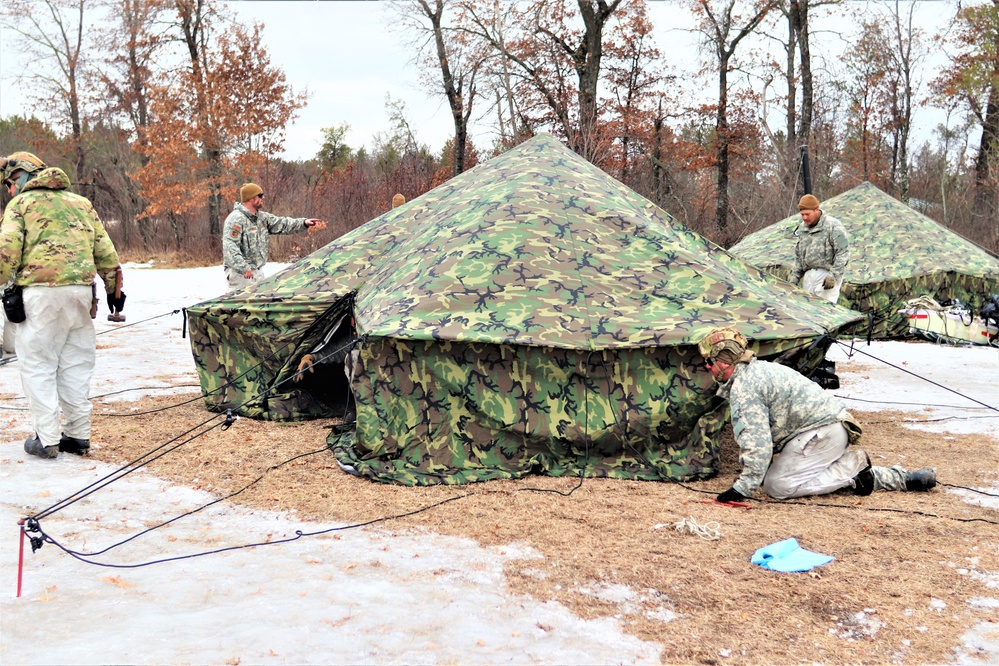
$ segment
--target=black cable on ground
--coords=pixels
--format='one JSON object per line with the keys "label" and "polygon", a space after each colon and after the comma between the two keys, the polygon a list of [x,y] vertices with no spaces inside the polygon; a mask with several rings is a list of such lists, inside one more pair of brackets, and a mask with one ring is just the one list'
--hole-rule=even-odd
{"label": "black cable on ground", "polygon": [[101,335],[114,332],[161,318],[182,312],[182,308],[178,308],[166,313],[147,318],[139,321],[113,327],[96,333],[96,335]]}
{"label": "black cable on ground", "polygon": [[977,489],[959,485],[940,482],[938,480],[938,485],[954,488],[965,490],[987,496],[994,497],[999,497],[999,494],[982,491]]}
{"label": "black cable on ground", "polygon": [[809,507],[838,508],[879,512],[897,513],[901,514],[916,515],[940,519],[944,519],[967,523],[976,522],[983,522],[989,524],[999,525],[999,521],[985,518],[962,518],[951,516],[945,516],[922,511],[881,507],[869,507],[853,505],[846,505],[821,502],[805,502],[793,500],[755,500],[765,504],[782,504],[808,506]]}
{"label": "black cable on ground", "polygon": [[242,493],[260,481],[269,473],[299,459],[327,451],[326,447],[322,449],[300,454],[265,469],[258,477],[241,488],[227,495],[221,496],[190,511],[178,515],[170,519],[139,532],[130,537],[98,551],[87,553],[64,549],[68,553],[82,557],[95,557],[127,543],[144,535],[171,524],[186,517],[194,514],[221,502],[232,498]]}
{"label": "black cable on ground", "polygon": [[[168,449],[154,456],[152,455],[187,434],[204,426],[214,420],[221,418],[227,415],[216,415],[172,439],[149,451],[132,461],[120,467],[98,480],[37,513],[29,518],[36,520],[49,516],[61,510],[120,479],[138,470],[166,454],[171,452],[208,432],[214,428],[224,426],[225,422],[214,425]],[[147,460],[143,461],[147,456],[152,456]]]}
{"label": "black cable on ground", "polygon": [[133,391],[154,390],[164,390],[180,388],[200,388],[200,384],[180,384],[182,385],[162,386],[153,386],[128,388],[102,394],[90,396],[90,400],[98,399],[110,396]]}
{"label": "black cable on ground", "polygon": [[[142,391],[165,390],[184,388],[200,388],[200,384],[180,384],[182,385],[162,386],[156,386],[134,387],[92,396],[88,399],[93,400],[133,391]],[[0,410],[21,411],[27,411],[29,408],[22,408],[0,405]],[[26,396],[16,396],[12,399],[19,400],[24,400]],[[114,414],[101,414],[104,416],[121,416]]]}
{"label": "black cable on ground", "polygon": [[[117,326],[94,333],[97,336],[117,331],[122,329],[141,324],[157,319],[182,312],[182,309],[175,309],[175,310],[135,322],[119,326]],[[17,361],[19,357],[15,354],[8,358],[0,360],[0,366]]]}
{"label": "black cable on ground", "polygon": [[[76,502],[121,478],[145,466],[208,432],[217,427],[228,428],[235,420],[235,412],[242,407],[266,395],[288,381],[304,372],[300,371],[277,383],[260,393],[251,397],[239,405],[227,410],[225,414],[217,414],[170,440],[154,448],[95,482],[74,493],[53,505],[30,517],[34,521],[52,514]],[[216,424],[156,455],[154,454],[183,436],[219,418],[225,418],[225,422]],[[137,415],[161,411],[169,408],[133,414]],[[347,348],[360,338],[356,338],[343,347]]]}
{"label": "black cable on ground", "polygon": [[968,410],[972,410],[993,409],[986,406],[966,406],[926,403],[920,403],[893,401],[885,401],[865,399],[834,394],[838,399],[848,400],[873,404],[899,405],[903,405],[927,407],[950,408]]}
{"label": "black cable on ground", "polygon": [[38,550],[33,539],[39,539],[52,544],[58,548],[76,559],[86,563],[101,567],[123,569],[131,569],[169,562],[190,559],[231,551],[271,545],[289,543],[304,537],[309,537],[368,526],[374,524],[406,517],[418,514],[454,501],[469,497],[478,493],[470,493],[463,495],[445,499],[409,512],[374,519],[354,524],[311,532],[295,531],[295,536],[290,538],[232,546],[193,554],[166,558],[128,565],[95,562],[64,547],[53,538],[40,529],[37,523],[32,531],[40,533],[42,537],[33,537],[32,550]]}

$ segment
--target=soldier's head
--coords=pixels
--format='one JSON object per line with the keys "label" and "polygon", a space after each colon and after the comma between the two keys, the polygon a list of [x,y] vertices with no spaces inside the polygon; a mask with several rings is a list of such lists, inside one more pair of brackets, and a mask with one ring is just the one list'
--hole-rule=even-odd
{"label": "soldier's head", "polygon": [[814,196],[810,194],[805,194],[800,200],[798,206],[801,217],[807,227],[811,227],[815,225],[820,218],[822,213],[819,200]]}
{"label": "soldier's head", "polygon": [[406,203],[406,198],[400,193],[398,193],[393,196],[392,203],[392,209],[402,205]]}
{"label": "soldier's head", "polygon": [[752,358],[752,352],[748,351],[748,341],[742,334],[732,327],[715,328],[701,339],[698,345],[698,349],[707,362],[707,367],[716,380],[720,383],[728,381],[737,364],[741,362],[746,362]]}
{"label": "soldier's head", "polygon": [[243,205],[254,214],[263,208],[264,193],[261,187],[254,183],[246,183],[240,189],[240,200]]}
{"label": "soldier's head", "polygon": [[18,194],[23,188],[25,183],[46,167],[40,159],[32,153],[24,151],[18,151],[6,157],[0,157],[0,180],[12,197]]}

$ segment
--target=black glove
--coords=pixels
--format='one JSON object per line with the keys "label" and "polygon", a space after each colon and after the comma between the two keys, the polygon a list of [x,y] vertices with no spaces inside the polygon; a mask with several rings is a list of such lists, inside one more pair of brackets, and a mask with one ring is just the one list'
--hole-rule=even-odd
{"label": "black glove", "polygon": [[119,298],[116,299],[113,292],[107,294],[107,301],[109,309],[112,313],[122,311],[125,303],[126,296],[125,292],[122,291]]}
{"label": "black glove", "polygon": [[735,490],[734,488],[730,488],[717,496],[716,501],[720,503],[742,502],[749,498],[747,498]]}

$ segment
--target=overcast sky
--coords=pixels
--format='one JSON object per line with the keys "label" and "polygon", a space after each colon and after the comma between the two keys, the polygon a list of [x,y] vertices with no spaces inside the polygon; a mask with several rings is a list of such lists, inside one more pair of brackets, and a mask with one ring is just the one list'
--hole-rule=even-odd
{"label": "overcast sky", "polygon": [[[308,90],[310,101],[287,131],[285,158],[304,159],[314,156],[320,145],[321,129],[345,122],[352,127],[346,142],[352,147],[371,146],[374,134],[388,130],[388,115],[385,105],[386,95],[405,103],[406,115],[416,131],[418,139],[437,152],[454,130],[444,96],[430,96],[419,84],[418,71],[404,33],[394,27],[397,19],[389,2],[375,0],[244,0],[227,3],[243,22],[260,21],[265,25],[263,37],[274,64],[284,69],[290,83],[297,91]],[[649,15],[656,27],[658,43],[670,64],[689,79],[696,63],[695,37],[684,30],[690,26],[689,12],[681,8],[679,2],[649,1]],[[15,78],[22,62],[13,48],[13,33],[0,29],[0,117],[29,113]],[[826,56],[842,48],[842,41],[831,30],[831,22],[815,10],[812,17],[818,34],[812,39],[815,56]],[[918,4],[917,22],[927,28],[944,23],[953,15],[955,3],[937,1]],[[930,109],[918,111],[915,120],[917,141],[928,140],[933,127],[945,120],[942,113]],[[473,127],[473,137],[479,147],[488,147],[492,140],[484,126]],[[853,22],[840,19],[835,30],[849,30]],[[715,87],[698,83],[696,88],[710,94]],[[775,121],[772,129],[779,129],[780,121]],[[864,7],[860,2],[847,6]],[[0,152],[12,150],[0,146]]]}

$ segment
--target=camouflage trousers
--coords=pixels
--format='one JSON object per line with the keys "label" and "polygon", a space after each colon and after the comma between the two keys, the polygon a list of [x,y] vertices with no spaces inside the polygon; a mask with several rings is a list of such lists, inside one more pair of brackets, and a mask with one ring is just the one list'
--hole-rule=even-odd
{"label": "camouflage trousers", "polygon": [[895,465],[889,468],[880,466],[872,466],[871,471],[874,477],[874,490],[899,491],[906,491],[906,470],[899,465]]}

